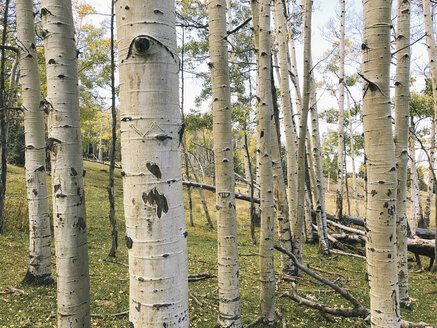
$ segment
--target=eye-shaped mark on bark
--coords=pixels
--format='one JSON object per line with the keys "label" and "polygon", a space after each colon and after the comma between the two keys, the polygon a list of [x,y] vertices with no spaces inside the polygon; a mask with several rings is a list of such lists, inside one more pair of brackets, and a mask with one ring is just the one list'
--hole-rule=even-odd
{"label": "eye-shaped mark on bark", "polygon": [[134,44],[135,48],[138,52],[143,53],[147,51],[150,48],[151,44],[149,40],[147,38],[143,37],[139,37],[134,40]]}
{"label": "eye-shaped mark on bark", "polygon": [[70,176],[77,176],[78,174],[76,170],[72,167],[70,169],[71,171]]}
{"label": "eye-shaped mark on bark", "polygon": [[63,79],[66,77],[65,75],[61,74],[57,76],[58,78]]}
{"label": "eye-shaped mark on bark", "polygon": [[150,53],[150,51],[147,51],[157,46],[163,47],[166,50],[179,66],[179,59],[177,55],[167,46],[157,39],[152,36],[148,35],[138,35],[130,42],[128,53],[125,59],[127,59],[133,55],[133,50],[135,50],[137,54],[143,56],[147,54],[144,52]]}
{"label": "eye-shaped mark on bark", "polygon": [[37,171],[41,172],[45,170],[45,167],[43,166],[38,167],[36,170],[35,168],[35,172],[39,172]]}
{"label": "eye-shaped mark on bark", "polygon": [[161,179],[162,175],[159,166],[155,163],[147,162],[146,165],[147,169],[158,179]]}
{"label": "eye-shaped mark on bark", "polygon": [[155,9],[154,12],[156,15],[164,15],[164,13],[158,9]]}
{"label": "eye-shaped mark on bark", "polygon": [[55,193],[61,189],[61,185],[59,184],[55,185],[54,186],[54,193]]}
{"label": "eye-shaped mark on bark", "polygon": [[50,60],[49,58],[48,64],[52,65],[50,64],[56,64],[56,62],[52,57]]}
{"label": "eye-shaped mark on bark", "polygon": [[179,147],[182,141],[183,136],[185,129],[185,125],[183,121],[181,125],[181,126],[178,132],[179,136],[179,142],[178,147]]}
{"label": "eye-shaped mark on bark", "polygon": [[152,206],[156,205],[157,214],[158,218],[161,218],[162,214],[162,212],[167,213],[168,211],[168,203],[166,197],[162,194],[160,194],[156,187],[155,187],[147,193],[143,191],[142,197],[143,201],[145,204],[149,204]]}
{"label": "eye-shaped mark on bark", "polygon": [[126,245],[128,249],[131,249],[133,245],[133,241],[130,237],[126,235],[125,238]]}

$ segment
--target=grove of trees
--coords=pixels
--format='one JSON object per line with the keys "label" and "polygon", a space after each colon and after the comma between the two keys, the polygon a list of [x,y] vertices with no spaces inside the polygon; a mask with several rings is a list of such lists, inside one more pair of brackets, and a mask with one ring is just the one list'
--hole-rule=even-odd
{"label": "grove of trees", "polygon": [[[363,0],[362,5],[350,0],[329,1],[247,0],[101,0],[95,6],[78,0],[0,0],[1,34],[0,55],[0,248],[15,231],[8,189],[14,182],[8,176],[13,165],[24,166],[29,262],[21,282],[25,288],[48,288],[56,284],[57,328],[91,327],[93,316],[93,247],[88,243],[86,193],[99,193],[100,204],[95,209],[110,228],[107,262],[128,266],[128,310],[113,316],[128,316],[128,327],[191,327],[192,299],[202,304],[192,293],[188,282],[216,277],[215,322],[204,327],[287,327],[287,320],[277,306],[281,298],[294,300],[287,305],[318,310],[323,317],[358,318],[364,327],[435,327],[437,322],[411,322],[401,317],[401,311],[415,311],[414,283],[410,281],[411,261],[435,281],[437,268],[437,214],[435,144],[437,109],[437,75],[434,19],[436,4],[427,0]],[[365,302],[338,281],[321,276],[332,272],[309,266],[306,244],[315,246],[323,263],[338,257],[357,258],[366,262]],[[214,276],[208,273],[189,274],[189,250],[197,244],[188,232],[198,225],[215,234]],[[243,309],[242,257],[255,256],[259,261],[257,271],[257,311],[249,324]],[[85,184],[84,160],[110,167],[103,192]],[[327,304],[301,293],[304,276],[320,290],[330,290],[349,305]],[[244,255],[240,238],[247,235],[257,252]],[[320,7],[332,9],[333,17],[323,26],[319,21]],[[129,263],[120,261],[119,239],[124,239]],[[122,194],[123,215],[116,212],[116,198]],[[215,207],[208,206],[207,192],[215,192]],[[115,186],[116,169],[122,174],[122,189]],[[25,292],[10,286],[1,295]],[[278,293],[283,282],[291,282],[285,292]],[[429,259],[429,267],[422,268],[421,256]],[[242,211],[238,201],[246,201],[248,210]],[[329,46],[322,49],[320,31]],[[125,236],[118,234],[121,222]]]}

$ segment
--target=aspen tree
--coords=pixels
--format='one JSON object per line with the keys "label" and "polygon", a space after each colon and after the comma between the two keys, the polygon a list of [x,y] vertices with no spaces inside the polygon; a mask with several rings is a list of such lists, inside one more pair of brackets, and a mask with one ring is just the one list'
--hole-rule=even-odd
{"label": "aspen tree", "polygon": [[372,327],[400,327],[397,275],[396,246],[396,188],[397,182],[395,156],[395,149],[393,140],[389,82],[390,58],[391,0],[363,0],[364,25],[363,42],[362,46],[363,54],[362,75],[364,80],[363,91],[363,123],[367,173],[366,236],[366,248],[367,270],[370,288],[370,299],[371,323]]}
{"label": "aspen tree", "polygon": [[57,280],[58,327],[90,327],[90,322],[88,252],[86,230],[86,223],[84,181],[79,109],[79,100],[77,66],[77,52],[74,37],[74,29],[71,0],[41,0],[41,7],[47,79],[47,101],[49,109],[48,138],[47,147],[50,151],[52,180],[54,226]]}
{"label": "aspen tree", "polygon": [[309,109],[311,121],[312,141],[312,148],[310,148],[314,157],[315,175],[315,182],[314,187],[317,191],[316,204],[316,214],[318,229],[319,247],[322,254],[329,255],[329,245],[327,227],[324,180],[322,160],[322,156],[321,152],[322,148],[320,138],[319,120],[317,102],[316,87],[313,73],[310,76],[310,97],[311,105]]}
{"label": "aspen tree", "polygon": [[344,67],[345,45],[345,0],[340,0],[340,49],[339,53],[340,57],[339,62],[339,101],[338,124],[338,138],[337,177],[336,217],[341,219],[343,214],[343,194],[344,172],[344,100]]}
{"label": "aspen tree", "polygon": [[215,172],[217,189],[216,198],[218,241],[218,274],[219,296],[219,323],[221,327],[241,327],[238,254],[237,245],[237,229],[235,199],[235,189],[232,132],[230,86],[227,43],[226,38],[227,34],[226,23],[226,0],[212,0],[208,4],[210,64],[212,82],[214,151]]}
{"label": "aspen tree", "polygon": [[293,112],[290,92],[289,77],[289,73],[288,53],[286,36],[284,10],[282,0],[275,0],[274,3],[275,6],[274,15],[279,54],[280,82],[280,90],[281,100],[284,118],[285,136],[287,155],[287,187],[288,195],[289,217],[291,218],[296,216],[296,198],[297,190],[296,179],[297,175],[296,168],[296,157],[295,128],[292,116]]}
{"label": "aspen tree", "polygon": [[[427,50],[428,54],[430,71],[431,71],[432,88],[434,105],[434,120],[437,120],[437,75],[436,50],[435,41],[432,18],[430,12],[430,7],[429,0],[423,0],[423,7],[425,26]],[[436,229],[435,240],[436,245],[435,248],[435,257],[437,260],[437,213],[435,216],[435,225]],[[436,201],[437,204],[437,198]]]}
{"label": "aspen tree", "polygon": [[349,110],[349,118],[350,140],[350,146],[351,156],[352,170],[353,186],[353,190],[355,201],[355,206],[356,216],[359,217],[360,215],[359,211],[357,186],[355,158],[355,150],[353,134],[353,120],[352,109],[350,106],[350,96],[351,95],[347,94],[347,107]]}
{"label": "aspen tree", "polygon": [[397,11],[396,56],[397,61],[396,66],[395,99],[395,144],[397,175],[398,184],[397,188],[396,225],[397,258],[398,272],[399,296],[400,306],[409,307],[408,279],[407,228],[406,201],[408,150],[409,101],[410,54],[410,1],[406,0],[399,0]]}
{"label": "aspen tree", "polygon": [[50,216],[45,164],[46,160],[45,141],[45,121],[43,109],[40,105],[41,99],[40,81],[36,49],[35,26],[32,0],[15,0],[18,38],[20,47],[19,55],[20,71],[20,79],[22,87],[22,93],[24,113],[25,137],[25,158],[26,180],[29,220],[29,266],[23,282],[41,285],[53,283],[51,272],[51,241]]}
{"label": "aspen tree", "polygon": [[305,0],[305,4],[303,9],[304,29],[303,33],[304,37],[304,50],[303,89],[303,93],[301,115],[299,122],[299,134],[297,160],[297,177],[298,181],[297,194],[297,210],[296,218],[292,219],[293,249],[299,261],[302,262],[302,233],[304,217],[305,184],[305,157],[306,149],[305,145],[310,96],[310,76],[311,62],[310,58],[311,50],[311,22],[312,0]]}
{"label": "aspen tree", "polygon": [[125,241],[128,248],[129,260],[130,291],[129,324],[130,328],[153,327],[189,327],[188,297],[187,234],[185,225],[181,168],[181,153],[180,149],[184,127],[181,122],[178,83],[179,62],[177,54],[175,20],[175,1],[171,0],[148,1],[136,0],[119,0],[116,4],[116,13],[120,71],[120,106],[124,204],[126,227]]}
{"label": "aspen tree", "polygon": [[257,106],[257,138],[260,173],[261,199],[261,222],[259,251],[260,255],[260,280],[261,284],[260,293],[260,316],[263,321],[268,324],[272,324],[275,320],[275,282],[273,262],[274,230],[274,212],[273,189],[271,149],[272,141],[272,104],[271,81],[271,55],[270,32],[270,0],[261,0],[259,3],[259,10],[258,14],[259,26],[258,33],[259,41],[259,52],[257,58],[258,75],[257,96],[258,105]]}

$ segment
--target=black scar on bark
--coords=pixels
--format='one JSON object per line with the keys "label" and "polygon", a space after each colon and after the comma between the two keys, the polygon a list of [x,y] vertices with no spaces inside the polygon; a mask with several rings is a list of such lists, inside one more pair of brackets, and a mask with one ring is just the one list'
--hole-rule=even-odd
{"label": "black scar on bark", "polygon": [[84,230],[86,229],[86,223],[84,218],[83,217],[79,217],[79,218],[76,225],[79,229]]}
{"label": "black scar on bark", "polygon": [[71,168],[71,174],[69,175],[73,176],[77,176],[78,174],[76,170],[72,167]]}
{"label": "black scar on bark", "polygon": [[148,203],[153,206],[154,205],[158,206],[157,207],[157,214],[158,218],[161,218],[162,212],[167,213],[168,211],[168,203],[166,197],[162,194],[160,194],[156,187],[148,192],[143,192],[142,197],[143,202],[146,204]]}
{"label": "black scar on bark", "polygon": [[129,328],[134,328],[134,324],[130,321],[129,322]]}
{"label": "black scar on bark", "polygon": [[133,244],[133,242],[131,238],[127,236],[125,236],[125,240],[127,248],[130,249],[132,248]]}
{"label": "black scar on bark", "polygon": [[161,179],[162,175],[159,166],[155,163],[147,162],[146,165],[147,169],[158,179]]}
{"label": "black scar on bark", "polygon": [[143,37],[139,37],[135,39],[134,44],[135,47],[137,51],[142,53],[147,51],[150,47],[150,42],[147,38]]}

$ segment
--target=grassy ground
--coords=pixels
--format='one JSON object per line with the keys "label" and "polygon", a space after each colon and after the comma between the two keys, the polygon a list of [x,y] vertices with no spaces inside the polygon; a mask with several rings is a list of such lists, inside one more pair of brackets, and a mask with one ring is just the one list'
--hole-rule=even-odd
{"label": "grassy ground", "polygon": [[[107,217],[108,205],[106,189],[108,173],[108,167],[92,163],[85,163],[86,177],[87,220],[89,244],[91,292],[91,313],[99,314],[102,318],[92,318],[92,325],[98,327],[128,327],[127,316],[114,317],[110,315],[128,310],[128,268],[122,264],[127,263],[127,249],[124,243],[124,224],[122,210],[121,176],[119,171],[116,172],[116,207],[120,240],[116,263],[107,256],[111,242],[109,221]],[[25,295],[0,294],[0,328],[25,327],[56,327],[56,320],[53,316],[56,312],[56,287],[30,287],[21,284],[27,268],[27,212],[25,198],[24,172],[22,168],[9,166],[8,189],[6,203],[6,233],[0,236],[0,292],[11,286],[24,290]],[[243,323],[248,324],[257,317],[259,303],[258,258],[254,255],[258,248],[252,244],[249,236],[248,203],[237,202],[239,229],[239,244]],[[333,256],[328,258],[319,256],[316,245],[304,245],[304,263],[331,280],[338,279],[338,284],[347,289],[357,298],[369,307],[368,288],[365,279],[365,263],[361,259]],[[209,272],[216,275],[217,249],[216,232],[208,229],[198,194],[194,189],[194,227],[188,227],[189,273]],[[410,293],[412,300],[412,308],[401,312],[403,318],[412,321],[424,321],[437,324],[437,274],[414,272],[417,268],[414,264],[410,269]],[[216,327],[218,307],[217,278],[190,283],[190,318],[192,327]],[[289,327],[366,327],[362,320],[346,319],[330,316],[323,316],[320,312],[300,306],[288,299],[280,298],[277,302],[277,306],[283,314]],[[306,276],[297,277],[298,290],[301,294],[331,305],[349,306],[329,289]],[[214,205],[214,194],[206,192],[213,221],[215,224]],[[288,282],[283,281],[279,283],[279,294],[292,287]],[[276,260],[276,271],[280,272],[278,254]],[[332,203],[333,195],[328,194],[328,201]],[[192,296],[202,304],[197,303]]]}

